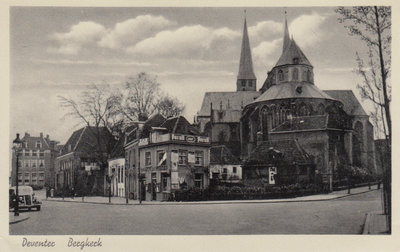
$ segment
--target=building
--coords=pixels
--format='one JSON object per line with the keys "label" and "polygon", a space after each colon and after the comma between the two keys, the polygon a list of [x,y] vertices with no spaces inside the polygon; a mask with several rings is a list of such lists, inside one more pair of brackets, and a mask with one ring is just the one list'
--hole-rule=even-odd
{"label": "building", "polygon": [[111,190],[111,196],[126,197],[125,192],[125,159],[124,144],[125,138],[124,136],[119,139],[114,147],[108,160],[108,172],[107,174],[110,182],[109,186]]}
{"label": "building", "polygon": [[210,180],[216,183],[229,183],[229,184],[241,182],[242,178],[242,170],[239,159],[231,153],[231,152],[227,147],[223,145],[217,146],[212,146],[210,150]]}
{"label": "building", "polygon": [[66,194],[74,192],[79,195],[102,195],[106,194],[107,183],[104,171],[107,167],[107,160],[110,153],[115,144],[115,139],[107,129],[103,127],[92,127],[86,126],[74,132],[63,146],[56,160],[56,174],[55,183],[57,192]]}
{"label": "building", "polygon": [[247,23],[245,18],[244,24],[238,75],[236,85],[236,91],[232,92],[206,92],[202,104],[201,108],[197,115],[196,119],[199,126],[200,131],[209,135],[212,145],[224,145],[228,147],[234,155],[240,156],[240,119],[243,108],[248,104],[256,99],[260,94],[256,88],[256,77],[253,70],[252,58],[249,39],[247,29]]}
{"label": "building", "polygon": [[127,167],[132,170],[132,178],[136,179],[136,183],[129,183],[128,187],[129,192],[137,199],[139,194],[141,195],[141,200],[158,200],[160,201],[172,199],[174,191],[181,189],[196,188],[207,188],[209,183],[209,151],[210,145],[208,136],[204,136],[183,117],[181,116],[165,119],[161,115],[156,115],[143,123],[141,123],[129,133],[133,135],[131,142],[128,134],[125,149],[127,160]]}
{"label": "building", "polygon": [[[44,137],[42,132],[38,137],[32,136],[26,132],[24,136],[21,140],[23,149],[19,155],[19,165],[18,180],[20,185],[27,185],[40,188],[45,186],[54,187],[55,166],[55,162],[58,152],[58,142],[50,139],[49,134]],[[13,151],[12,162],[12,179],[11,184],[15,187],[16,157]]]}
{"label": "building", "polygon": [[313,182],[316,173],[320,179],[331,191],[333,179],[338,179],[339,170],[349,166],[359,166],[371,171],[375,169],[373,137],[373,127],[369,122],[369,118],[352,92],[348,90],[322,91],[314,84],[313,66],[296,43],[294,39],[290,38],[286,19],[285,24],[282,53],[275,66],[268,72],[267,77],[260,91],[261,95],[255,100],[249,103],[243,110],[241,120],[241,151],[242,159],[246,161],[243,166],[243,180],[258,178],[265,185],[270,185],[271,179],[264,180],[264,176],[272,170],[275,176],[281,180],[277,183],[293,183],[301,180],[307,183]]}

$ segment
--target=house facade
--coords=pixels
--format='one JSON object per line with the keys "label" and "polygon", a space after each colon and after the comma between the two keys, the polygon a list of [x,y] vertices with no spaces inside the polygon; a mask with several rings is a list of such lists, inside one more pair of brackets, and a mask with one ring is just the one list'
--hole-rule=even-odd
{"label": "house facade", "polygon": [[106,128],[89,127],[87,126],[74,132],[63,146],[56,160],[56,170],[55,187],[57,192],[65,195],[73,193],[80,195],[107,195],[107,183],[105,175],[105,171],[107,168],[107,160],[111,149],[115,144],[114,138]]}
{"label": "house facade", "polygon": [[[136,178],[136,182],[128,184],[129,191],[134,199],[138,199],[140,194],[140,200],[154,200],[163,201],[172,199],[173,195],[176,190],[193,188],[207,188],[209,183],[209,167],[210,157],[209,153],[210,143],[209,138],[200,134],[184,117],[180,116],[166,119],[161,123],[155,123],[154,118],[150,118],[142,127],[139,139],[135,139],[125,145],[125,149],[127,157],[127,166],[133,167],[132,177]],[[146,125],[148,126],[152,125],[149,131],[145,132]],[[138,133],[133,130],[132,134]]]}
{"label": "house facade", "polygon": [[234,183],[238,183],[242,181],[242,168],[239,159],[233,155],[229,149],[223,145],[218,146],[212,146],[210,150],[210,180],[217,184],[223,183],[227,183],[231,184]]}
{"label": "house facade", "polygon": [[[19,155],[19,165],[18,180],[20,185],[27,185],[41,188],[46,186],[50,187],[54,187],[55,169],[55,160],[58,154],[58,142],[50,139],[49,135],[43,136],[42,132],[38,137],[32,136],[28,133],[25,133],[24,137],[21,139],[23,148]],[[15,186],[16,182],[15,175],[16,177],[16,157],[13,151],[12,162],[12,168],[11,185]]]}

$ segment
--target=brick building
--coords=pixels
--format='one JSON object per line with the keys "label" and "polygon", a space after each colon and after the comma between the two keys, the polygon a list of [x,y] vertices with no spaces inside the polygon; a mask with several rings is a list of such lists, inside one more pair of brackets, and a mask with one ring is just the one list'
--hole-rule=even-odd
{"label": "brick building", "polygon": [[[259,179],[263,181],[262,173],[267,174],[269,169],[275,167],[277,176],[282,178],[279,182],[295,183],[300,179],[312,183],[315,174],[319,174],[323,183],[332,191],[333,179],[338,179],[339,170],[349,166],[361,167],[372,172],[376,172],[373,136],[373,128],[367,115],[351,90],[340,90],[322,91],[314,83],[313,66],[294,40],[290,38],[286,20],[285,25],[282,53],[276,64],[269,72],[263,86],[260,90],[261,94],[258,98],[247,105],[243,110],[241,120],[241,155],[245,163],[243,167],[243,179],[254,178],[257,170]],[[297,145],[297,152],[303,154],[294,156],[291,148]],[[271,162],[267,162],[261,157],[271,157]],[[293,146],[283,143],[291,141]],[[264,180],[264,184],[268,185],[268,180]],[[277,155],[272,155],[274,151]]]}
{"label": "brick building", "polygon": [[182,116],[164,119],[160,115],[156,115],[145,122],[129,133],[133,135],[132,139],[127,135],[127,142],[125,146],[127,167],[131,170],[129,178],[128,189],[132,197],[137,199],[140,191],[142,200],[169,200],[175,190],[197,187],[195,188],[204,188],[208,187],[209,181],[208,171],[209,167],[209,151],[210,145],[208,136],[202,136],[198,130],[194,127]]}
{"label": "brick building", "polygon": [[[49,135],[43,136],[42,132],[38,137],[25,133],[24,137],[21,139],[23,148],[19,155],[19,172],[18,176],[19,184],[41,187],[47,186],[54,187],[55,168],[55,162],[58,152],[58,142],[50,139]],[[12,160],[12,170],[11,183],[15,187],[16,157],[13,151]]]}
{"label": "brick building", "polygon": [[87,126],[74,132],[63,146],[56,160],[56,175],[55,182],[56,190],[60,193],[71,193],[73,189],[77,194],[90,195],[102,195],[106,194],[107,183],[105,177],[105,171],[107,167],[107,160],[115,143],[115,139],[105,127],[89,127]]}

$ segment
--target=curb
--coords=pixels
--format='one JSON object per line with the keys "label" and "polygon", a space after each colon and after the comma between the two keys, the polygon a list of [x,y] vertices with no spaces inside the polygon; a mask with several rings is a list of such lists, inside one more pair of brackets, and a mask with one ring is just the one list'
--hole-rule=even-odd
{"label": "curb", "polygon": [[230,201],[226,202],[222,201],[212,201],[184,202],[174,202],[152,203],[146,203],[142,204],[138,203],[110,203],[98,202],[76,201],[54,200],[45,200],[43,201],[67,202],[73,203],[90,204],[114,205],[141,205],[145,206],[149,205],[157,205],[161,206],[170,205],[206,205],[229,204],[253,204],[260,203],[264,204],[269,203],[285,203],[306,202],[329,201],[348,197],[357,195],[374,191],[381,189],[371,189],[371,190],[343,195],[339,195],[335,197],[331,198],[323,199],[293,200],[284,200],[278,201],[280,200],[262,201]]}
{"label": "curb", "polygon": [[362,234],[364,235],[369,234],[369,229],[372,213],[370,212],[366,214],[366,216],[363,229]]}
{"label": "curb", "polygon": [[19,220],[9,222],[9,224],[15,224],[29,219],[31,217],[27,217]]}

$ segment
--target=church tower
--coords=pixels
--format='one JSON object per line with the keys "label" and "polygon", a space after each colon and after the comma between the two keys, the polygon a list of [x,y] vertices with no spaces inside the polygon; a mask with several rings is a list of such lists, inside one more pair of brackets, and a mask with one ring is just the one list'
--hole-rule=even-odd
{"label": "church tower", "polygon": [[237,91],[256,91],[256,77],[253,70],[253,66],[250,46],[247,28],[246,16],[245,15],[242,41],[240,59],[239,66],[239,70],[237,78]]}

